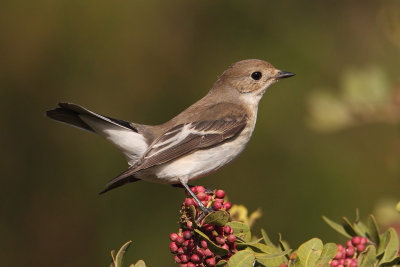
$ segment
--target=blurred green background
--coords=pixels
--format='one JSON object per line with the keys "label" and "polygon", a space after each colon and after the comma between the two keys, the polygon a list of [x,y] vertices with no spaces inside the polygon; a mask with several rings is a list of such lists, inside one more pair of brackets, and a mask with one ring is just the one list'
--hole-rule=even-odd
{"label": "blurred green background", "polygon": [[[400,151],[399,123],[400,89],[400,5],[398,1],[296,1],[114,1],[81,1],[71,0],[5,1],[0,2],[0,57],[1,187],[0,248],[3,266],[109,266],[110,252],[132,238],[133,244],[127,256],[127,263],[143,258],[149,266],[175,266],[168,248],[168,234],[177,230],[178,210],[184,198],[183,190],[161,185],[140,182],[126,186],[101,196],[97,194],[107,182],[127,167],[124,157],[111,145],[97,136],[46,119],[44,112],[60,101],[73,102],[112,117],[150,124],[164,122],[204,95],[219,75],[233,62],[249,58],[265,59],[278,68],[296,73],[295,77],[273,85],[261,101],[256,130],[246,150],[232,165],[196,182],[208,187],[225,189],[233,203],[246,205],[251,211],[260,207],[264,215],[253,228],[257,232],[263,226],[273,238],[280,232],[294,247],[312,237],[319,236],[325,241],[343,241],[321,219],[322,214],[336,220],[343,215],[352,217],[357,206],[365,216],[383,199],[399,199]],[[375,82],[371,90],[364,91],[363,83],[369,88],[370,75]]]}

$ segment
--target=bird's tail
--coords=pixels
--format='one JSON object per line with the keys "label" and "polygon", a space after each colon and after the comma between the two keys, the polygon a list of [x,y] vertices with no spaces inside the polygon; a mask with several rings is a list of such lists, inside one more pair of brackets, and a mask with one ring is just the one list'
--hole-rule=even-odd
{"label": "bird's tail", "polygon": [[100,195],[118,187],[119,187],[127,183],[135,182],[140,180],[142,180],[133,176],[135,175],[131,175],[127,176],[124,174],[127,172],[125,172],[123,173],[112,180],[108,183],[107,183],[105,188],[99,193]]}
{"label": "bird's tail", "polygon": [[[112,126],[122,128],[133,131],[137,133],[139,131],[128,122],[112,118],[98,114],[80,106],[75,104],[69,103],[58,103],[59,107],[55,109],[47,111],[46,114],[49,118],[86,130],[91,132],[98,133],[98,129],[94,128],[93,129],[93,125],[100,124],[104,124]],[[94,122],[91,127],[82,117]]]}

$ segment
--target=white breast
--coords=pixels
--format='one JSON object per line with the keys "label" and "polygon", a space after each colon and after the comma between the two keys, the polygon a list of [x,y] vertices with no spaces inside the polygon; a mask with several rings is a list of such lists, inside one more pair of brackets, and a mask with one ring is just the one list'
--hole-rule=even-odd
{"label": "white breast", "polygon": [[244,149],[249,141],[253,131],[255,122],[243,130],[240,135],[233,140],[209,149],[203,149],[179,158],[162,165],[156,166],[140,172],[136,176],[140,178],[152,182],[173,184],[174,183],[187,182],[194,179],[199,178],[215,171],[235,159]]}

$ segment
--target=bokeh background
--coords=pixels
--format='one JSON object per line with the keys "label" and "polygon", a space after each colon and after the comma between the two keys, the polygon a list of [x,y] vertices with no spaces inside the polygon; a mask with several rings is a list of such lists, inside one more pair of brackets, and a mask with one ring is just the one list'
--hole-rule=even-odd
{"label": "bokeh background", "polygon": [[109,266],[110,252],[132,238],[133,244],[127,255],[127,263],[143,258],[149,266],[175,266],[168,248],[168,234],[177,230],[178,210],[184,198],[183,190],[161,185],[138,182],[101,196],[97,195],[105,183],[127,167],[124,158],[115,148],[100,137],[48,120],[43,113],[52,108],[60,101],[74,102],[100,113],[122,119],[151,124],[164,122],[204,95],[227,66],[238,60],[256,58],[267,60],[280,69],[294,72],[298,75],[272,86],[261,102],[256,130],[245,152],[231,165],[197,182],[209,187],[225,189],[233,203],[246,205],[250,211],[261,208],[264,216],[253,226],[256,233],[263,226],[272,238],[280,233],[294,247],[312,237],[319,236],[325,241],[344,241],[320,219],[322,214],[337,220],[343,215],[353,217],[355,208],[359,208],[363,216],[373,212],[383,201],[399,200],[400,150],[399,122],[400,90],[400,5],[398,1],[295,1],[153,1],[85,1],[69,0],[7,1],[0,2],[0,62],[1,184],[0,248],[3,266]]}

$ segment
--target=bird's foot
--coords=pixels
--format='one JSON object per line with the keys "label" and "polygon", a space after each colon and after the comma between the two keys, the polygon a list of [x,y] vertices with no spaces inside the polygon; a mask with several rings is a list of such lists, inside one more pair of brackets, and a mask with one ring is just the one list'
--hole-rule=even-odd
{"label": "bird's foot", "polygon": [[200,206],[199,206],[201,210],[202,211],[197,220],[196,220],[199,225],[201,224],[201,222],[205,216],[215,211],[214,209],[210,207],[208,208],[203,205],[202,205]]}

